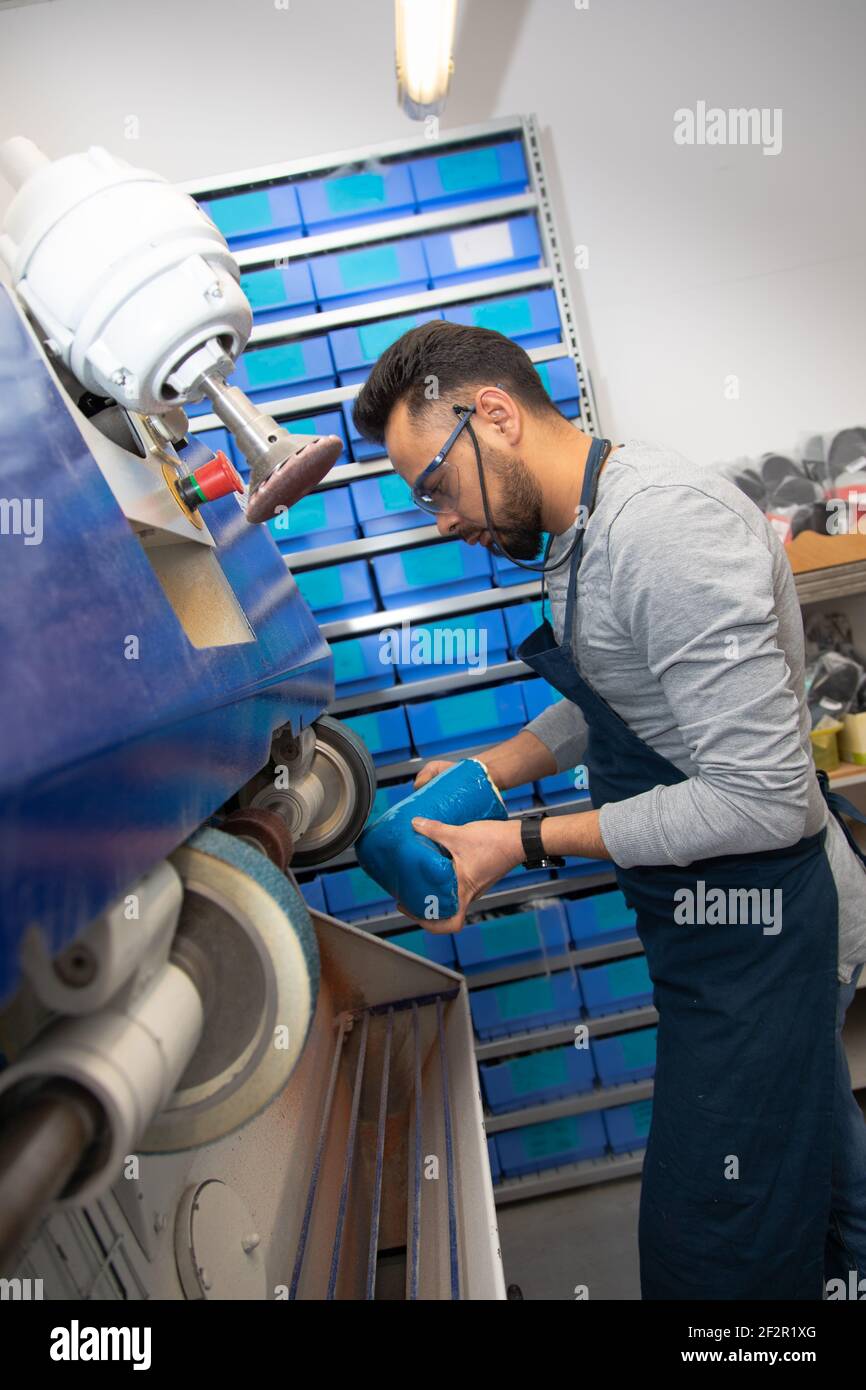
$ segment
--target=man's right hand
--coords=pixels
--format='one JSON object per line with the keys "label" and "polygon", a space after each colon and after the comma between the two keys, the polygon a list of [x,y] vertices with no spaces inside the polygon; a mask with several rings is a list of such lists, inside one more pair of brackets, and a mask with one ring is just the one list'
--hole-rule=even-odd
{"label": "man's right hand", "polygon": [[439,759],[434,759],[424,765],[416,775],[413,785],[414,790],[421,788],[429,781],[449,768],[456,765],[454,761]]}

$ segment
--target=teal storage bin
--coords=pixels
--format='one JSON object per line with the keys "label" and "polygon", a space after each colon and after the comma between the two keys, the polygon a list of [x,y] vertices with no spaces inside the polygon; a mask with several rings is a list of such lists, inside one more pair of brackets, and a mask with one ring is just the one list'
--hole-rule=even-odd
{"label": "teal storage bin", "polygon": [[621,891],[616,890],[567,901],[565,906],[572,939],[576,947],[583,948],[632,938],[636,936],[636,913],[629,908]]}
{"label": "teal storage bin", "polygon": [[[414,623],[406,629],[406,638],[400,640],[396,670],[401,682],[410,683],[435,677],[456,676],[467,672],[487,670],[504,662],[508,658],[504,622],[499,609],[456,616],[427,623]],[[508,799],[508,793],[503,793],[503,798]]]}
{"label": "teal storage bin", "polygon": [[493,1114],[502,1114],[574,1095],[592,1092],[596,1076],[589,1048],[577,1048],[571,1043],[559,1047],[523,1055],[497,1063],[479,1063],[479,1072],[487,1105]]}
{"label": "teal storage bin", "polygon": [[316,309],[315,295],[309,264],[306,260],[295,260],[284,266],[269,266],[243,274],[240,278],[240,285],[250,304],[255,325],[286,318],[291,318],[314,313]]}
{"label": "teal storage bin", "polygon": [[462,150],[417,158],[409,162],[408,166],[419,208],[432,209],[497,197],[510,196],[525,192],[530,185],[521,139],[510,140],[473,146]]}
{"label": "teal storage bin", "polygon": [[559,956],[570,952],[571,942],[564,910],[560,902],[554,901],[546,905],[491,918],[464,926],[454,939],[460,967],[468,975],[474,972],[493,969],[527,960]]}
{"label": "teal storage bin", "polygon": [[364,537],[387,534],[429,524],[430,517],[419,509],[412,500],[411,490],[400,474],[388,473],[377,477],[359,480],[350,484],[350,490],[356,515]]}
{"label": "teal storage bin", "polygon": [[316,300],[321,310],[329,310],[400,295],[422,292],[431,288],[428,268],[422,240],[417,238],[406,239],[312,257],[309,263]]}
{"label": "teal storage bin", "polygon": [[594,967],[581,967],[578,971],[587,1011],[592,1018],[647,1006],[653,1003],[653,988],[645,955],[636,956]]}
{"label": "teal storage bin", "polygon": [[563,699],[562,694],[542,678],[538,677],[521,682],[521,687],[529,721],[541,714],[543,710]]}
{"label": "teal storage bin", "polygon": [[477,592],[490,587],[490,557],[481,547],[471,547],[460,540],[428,545],[375,557],[372,562],[378,588],[385,609],[398,608],[439,598]]}
{"label": "teal storage bin", "polygon": [[583,1114],[568,1116],[501,1132],[496,1137],[501,1166],[505,1177],[514,1177],[568,1164],[602,1157],[607,1150],[607,1136],[600,1112],[592,1111]]}
{"label": "teal storage bin", "polygon": [[306,179],[299,182],[298,191],[301,213],[307,234],[314,235],[348,226],[410,215],[416,211],[415,195],[407,166],[396,163],[345,174],[335,174],[327,177]]}
{"label": "teal storage bin", "polygon": [[328,335],[335,365],[341,385],[359,384],[365,382],[374,364],[392,343],[412,329],[432,321],[443,319],[442,311],[436,310],[416,314],[387,318],[356,326],[334,330]]}
{"label": "teal storage bin", "polygon": [[536,628],[541,625],[543,618],[541,599],[532,602],[509,606],[503,610],[507,630],[510,657],[516,658],[518,645]]}
{"label": "teal storage bin", "polygon": [[527,214],[516,217],[459,228],[422,237],[432,289],[538,268],[542,263],[542,250],[535,215]]}
{"label": "teal storage bin", "polygon": [[359,867],[323,874],[323,887],[330,915],[348,922],[385,915],[396,911],[396,902]]}
{"label": "teal storage bin", "polygon": [[435,933],[422,929],[408,931],[397,933],[388,937],[388,941],[427,959],[450,968],[455,968],[454,933]]}
{"label": "teal storage bin", "polygon": [[406,712],[402,705],[341,720],[345,726],[353,729],[366,745],[377,765],[404,761],[412,756],[412,750]]}
{"label": "teal storage bin", "polygon": [[408,711],[413,743],[419,754],[430,756],[506,740],[521,730],[526,724],[525,708],[520,688],[514,685],[499,685],[480,691],[470,691],[460,695],[436,698],[409,706]]}
{"label": "teal storage bin", "polygon": [[568,969],[501,985],[472,990],[470,994],[470,1007],[476,1032],[480,1038],[502,1037],[530,1030],[549,1028],[559,1023],[577,1023],[584,1013],[579,974]]}
{"label": "teal storage bin", "polygon": [[297,552],[356,539],[359,531],[348,487],[338,487],[312,492],[301,498],[288,509],[278,513],[266,523],[280,550],[288,553]]}
{"label": "teal storage bin", "polygon": [[334,679],[336,690],[336,698],[389,688],[395,684],[394,668],[389,662],[383,663],[380,659],[382,648],[379,634],[374,633],[359,638],[336,641],[330,644],[334,662]]}
{"label": "teal storage bin", "polygon": [[657,1052],[657,1027],[653,1026],[625,1033],[589,1040],[597,1074],[602,1085],[606,1087],[634,1082],[652,1077],[655,1071]]}
{"label": "teal storage bin", "polygon": [[231,249],[241,249],[255,245],[292,239],[302,235],[301,215],[296,190],[290,183],[285,183],[238,193],[198,199],[199,204],[219,229]]}
{"label": "teal storage bin", "polygon": [[502,1181],[502,1171],[498,1156],[494,1135],[487,1138],[487,1146],[491,1172],[491,1180],[494,1185]]}
{"label": "teal storage bin", "polygon": [[538,347],[552,345],[561,342],[561,331],[558,306],[554,291],[545,289],[495,297],[465,305],[449,306],[446,316],[450,321],[467,326],[478,327],[501,333],[527,350]]}
{"label": "teal storage bin", "polygon": [[652,1117],[652,1099],[646,1099],[620,1107],[613,1107],[602,1112],[610,1147],[615,1154],[636,1151],[647,1146]]}
{"label": "teal storage bin", "polygon": [[303,597],[321,624],[376,612],[378,605],[367,560],[358,560],[319,569],[300,571],[294,577]]}
{"label": "teal storage bin", "polygon": [[533,364],[549,395],[563,415],[570,419],[576,419],[580,414],[580,388],[576,364],[570,356]]}

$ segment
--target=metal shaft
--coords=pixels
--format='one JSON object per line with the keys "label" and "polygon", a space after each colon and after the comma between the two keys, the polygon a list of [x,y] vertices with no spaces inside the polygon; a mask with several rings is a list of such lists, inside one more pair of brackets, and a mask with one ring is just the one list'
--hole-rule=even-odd
{"label": "metal shaft", "polygon": [[98,1133],[103,1117],[97,1099],[72,1082],[56,1081],[24,1096],[13,1111],[14,1093],[5,1098],[4,1114],[0,1120],[0,1277],[14,1273],[23,1246],[36,1230],[48,1204],[61,1195]]}

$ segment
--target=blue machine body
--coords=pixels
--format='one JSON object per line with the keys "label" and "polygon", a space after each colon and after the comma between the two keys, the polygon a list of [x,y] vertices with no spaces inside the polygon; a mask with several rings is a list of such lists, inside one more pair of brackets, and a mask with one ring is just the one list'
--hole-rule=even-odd
{"label": "blue machine body", "polygon": [[[24,535],[0,534],[0,1003],[18,986],[20,940],[31,925],[41,928],[52,953],[62,949],[100,912],[187,837],[268,761],[272,732],[288,722],[296,731],[313,722],[333,698],[333,658],[267,527],[248,525],[234,494],[208,504],[203,512],[220,566],[251,629],[252,641],[198,649],[190,642],[147,557],[73,419],[66,402],[4,287],[0,286],[0,494],[7,499],[42,500],[42,543],[26,544]],[[182,456],[191,469],[211,456],[207,447],[192,440]]]}

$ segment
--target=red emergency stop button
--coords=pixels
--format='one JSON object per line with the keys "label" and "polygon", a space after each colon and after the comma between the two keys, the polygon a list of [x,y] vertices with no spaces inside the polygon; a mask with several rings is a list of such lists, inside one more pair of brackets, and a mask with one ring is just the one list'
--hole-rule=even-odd
{"label": "red emergency stop button", "polygon": [[240,474],[222,451],[218,451],[212,460],[204,464],[185,477],[177,481],[177,490],[182,499],[191,510],[195,510],[204,502],[212,501],[231,492],[244,493],[244,484]]}

